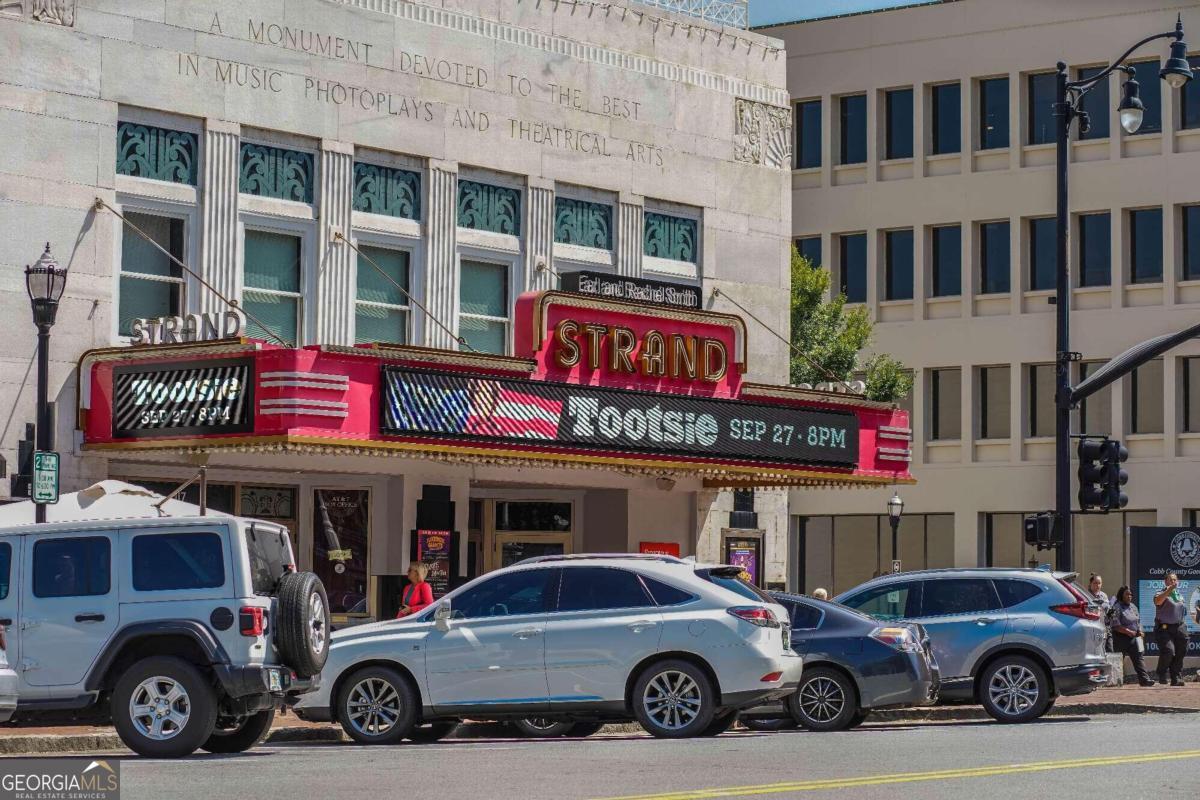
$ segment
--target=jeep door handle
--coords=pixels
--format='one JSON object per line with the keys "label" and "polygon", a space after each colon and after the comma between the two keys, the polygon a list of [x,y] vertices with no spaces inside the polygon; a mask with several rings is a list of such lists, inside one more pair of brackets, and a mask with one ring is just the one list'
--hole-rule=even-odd
{"label": "jeep door handle", "polygon": [[87,622],[101,622],[105,621],[105,615],[100,613],[84,613],[75,615],[75,621],[80,623]]}
{"label": "jeep door handle", "polygon": [[514,637],[522,640],[531,638],[542,634],[544,630],[537,628],[521,629],[513,633]]}
{"label": "jeep door handle", "polygon": [[657,624],[649,620],[641,620],[632,622],[627,625],[628,629],[635,633],[640,633],[642,630],[653,627]]}

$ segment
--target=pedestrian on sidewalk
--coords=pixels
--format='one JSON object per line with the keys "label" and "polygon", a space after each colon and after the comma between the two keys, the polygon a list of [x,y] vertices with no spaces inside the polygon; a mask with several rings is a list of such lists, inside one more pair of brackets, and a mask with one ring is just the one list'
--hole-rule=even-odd
{"label": "pedestrian on sidewalk", "polygon": [[1187,610],[1178,590],[1178,576],[1173,572],[1167,574],[1163,589],[1153,597],[1156,608],[1155,619],[1155,633],[1159,651],[1157,673],[1159,684],[1166,684],[1169,669],[1171,686],[1183,686],[1182,670],[1188,642],[1185,622]]}
{"label": "pedestrian on sidewalk", "polygon": [[415,562],[410,565],[407,575],[409,583],[401,592],[401,606],[397,614],[397,619],[415,614],[423,610],[433,603],[433,598],[431,586],[426,580],[429,568],[425,562]]}
{"label": "pedestrian on sidewalk", "polygon": [[[826,589],[822,588],[818,588],[813,591],[812,598],[820,600],[828,600],[828,593]],[[1200,614],[1200,610],[1198,610],[1198,614]]]}
{"label": "pedestrian on sidewalk", "polygon": [[1128,586],[1122,586],[1117,590],[1112,608],[1111,621],[1112,638],[1115,651],[1130,658],[1140,685],[1145,687],[1155,685],[1155,681],[1151,679],[1145,666],[1144,655],[1144,636],[1138,608],[1134,605],[1132,591]]}
{"label": "pedestrian on sidewalk", "polygon": [[1111,635],[1112,615],[1112,604],[1110,598],[1103,590],[1103,580],[1101,575],[1092,572],[1089,579],[1088,590],[1091,598],[1099,607],[1099,612],[1106,628],[1105,651],[1114,652],[1114,643]]}

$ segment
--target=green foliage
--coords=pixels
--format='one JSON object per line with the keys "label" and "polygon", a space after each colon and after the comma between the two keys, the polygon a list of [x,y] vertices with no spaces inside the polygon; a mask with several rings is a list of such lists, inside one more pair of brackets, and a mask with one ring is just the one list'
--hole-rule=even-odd
{"label": "green foliage", "polygon": [[866,390],[865,394],[868,399],[886,402],[895,402],[909,394],[913,386],[913,377],[898,360],[888,354],[878,353],[867,360],[864,366]]}

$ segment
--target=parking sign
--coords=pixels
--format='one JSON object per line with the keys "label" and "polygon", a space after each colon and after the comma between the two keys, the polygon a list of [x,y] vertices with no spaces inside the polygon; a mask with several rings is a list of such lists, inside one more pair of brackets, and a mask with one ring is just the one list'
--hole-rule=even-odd
{"label": "parking sign", "polygon": [[59,499],[59,454],[55,452],[43,451],[35,451],[34,456],[34,462],[32,486],[33,502],[41,504],[56,504]]}

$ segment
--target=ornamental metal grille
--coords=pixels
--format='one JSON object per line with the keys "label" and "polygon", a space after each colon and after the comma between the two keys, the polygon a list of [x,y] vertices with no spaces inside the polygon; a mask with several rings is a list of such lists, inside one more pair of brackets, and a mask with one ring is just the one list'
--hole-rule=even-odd
{"label": "ornamental metal grille", "polygon": [[520,236],[521,192],[516,189],[460,179],[458,185],[457,216],[459,227],[492,232],[516,236]]}
{"label": "ornamental metal grille", "polygon": [[193,133],[128,122],[119,122],[117,137],[117,157],[116,170],[118,174],[197,186],[197,137]]}
{"label": "ornamental metal grille", "polygon": [[697,220],[652,212],[646,212],[644,218],[643,253],[648,256],[692,263],[696,263],[698,239]]}
{"label": "ornamental metal grille", "polygon": [[314,168],[314,157],[309,153],[270,146],[242,143],[239,188],[241,193],[282,199],[311,204],[313,200]]}
{"label": "ornamental metal grille", "polygon": [[636,0],[642,4],[648,5],[696,17],[711,23],[744,29],[748,27],[748,0]]}
{"label": "ornamental metal grille", "polygon": [[607,250],[612,250],[612,209],[610,205],[562,197],[556,197],[555,202],[554,241],[558,243],[583,246]]}
{"label": "ornamental metal grille", "polygon": [[421,175],[413,171],[391,168],[356,161],[354,168],[353,209],[358,211],[416,220],[420,220],[420,205]]}

